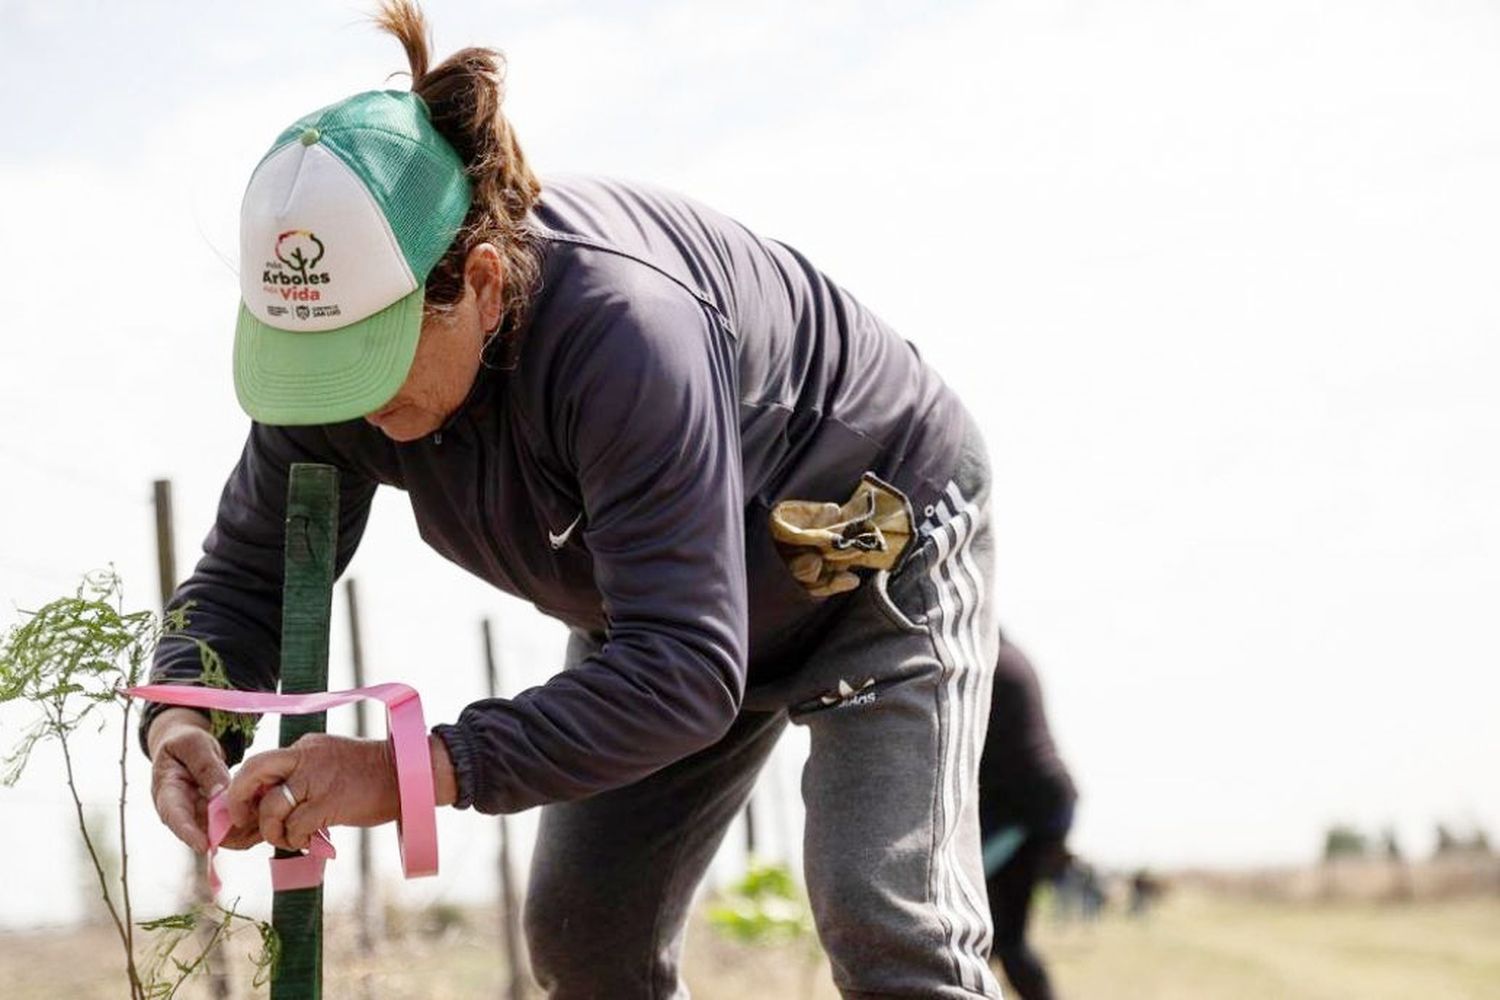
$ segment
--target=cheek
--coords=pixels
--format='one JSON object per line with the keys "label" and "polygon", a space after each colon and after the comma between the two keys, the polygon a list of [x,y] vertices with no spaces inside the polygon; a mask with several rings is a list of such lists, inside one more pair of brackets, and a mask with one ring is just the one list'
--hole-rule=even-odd
{"label": "cheek", "polygon": [[409,405],[419,404],[429,396],[434,372],[441,368],[440,346],[448,333],[440,319],[432,318],[424,322],[419,341],[409,372],[393,401]]}
{"label": "cheek", "polygon": [[424,322],[412,369],[395,399],[438,417],[444,417],[467,395],[477,371],[484,335],[471,292],[448,312],[430,315]]}
{"label": "cheek", "polygon": [[441,364],[419,363],[415,363],[407,380],[393,402],[400,405],[400,416],[408,420],[422,419],[442,413],[446,396]]}

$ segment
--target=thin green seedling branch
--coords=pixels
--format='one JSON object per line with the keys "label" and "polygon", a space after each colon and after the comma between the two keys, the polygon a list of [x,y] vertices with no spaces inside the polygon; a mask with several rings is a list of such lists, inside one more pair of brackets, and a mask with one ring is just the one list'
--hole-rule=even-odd
{"label": "thin green seedling branch", "polygon": [[[72,596],[55,600],[35,611],[22,611],[23,622],[9,630],[0,642],[0,704],[19,700],[39,708],[42,717],[30,725],[0,765],[0,785],[13,786],[20,778],[37,744],[51,738],[60,745],[69,793],[78,827],[97,879],[102,899],[125,954],[125,973],[132,1000],[154,1000],[172,996],[185,980],[205,965],[212,946],[238,917],[259,926],[263,944],[260,958],[251,957],[258,970],[271,967],[280,951],[270,926],[223,908],[210,944],[190,963],[169,957],[179,940],[172,940],[150,976],[143,978],[135,961],[136,927],[130,890],[127,812],[129,743],[133,705],[122,689],[139,684],[159,643],[171,637],[195,642],[203,665],[200,684],[229,687],[222,661],[203,642],[186,635],[187,609],[176,609],[159,618],[150,612],[125,612],[121,582],[112,569],[87,575]],[[103,711],[112,703],[120,708],[119,796],[117,802],[119,858],[119,903],[115,902],[105,864],[86,820],[70,736],[93,715],[102,733],[110,719]],[[213,711],[210,724],[216,737],[234,730],[253,736],[255,717]],[[140,923],[141,929],[155,933],[185,919],[195,925],[199,915],[192,913]],[[162,980],[158,972],[169,958],[176,972],[176,980]]]}
{"label": "thin green seedling branch", "polygon": [[[190,912],[142,922],[140,927],[157,934],[157,946],[148,969],[148,987],[145,995],[150,1000],[173,1000],[183,985],[199,970],[206,969],[209,957],[223,940],[231,934],[231,925],[236,919],[253,925],[260,935],[262,951],[248,956],[254,968],[252,987],[258,988],[267,984],[279,960],[279,941],[268,923],[256,920],[238,912],[237,900],[229,907],[215,906],[219,913],[212,921],[212,930],[191,960],[185,962],[176,957],[175,950],[182,941],[193,939],[201,914]],[[169,980],[162,978],[161,973],[170,961],[177,978]]]}
{"label": "thin green seedling branch", "polygon": [[[5,784],[18,780],[35,744],[50,736],[59,742],[78,827],[98,879],[101,896],[126,953],[126,974],[133,996],[143,994],[134,961],[134,926],[128,887],[128,845],[124,811],[128,792],[128,745],[130,702],[105,685],[91,686],[91,682],[106,682],[111,674],[123,673],[126,685],[135,683],[140,674],[142,642],[157,638],[153,633],[170,625],[158,625],[149,613],[125,614],[120,606],[111,607],[109,597],[118,595],[120,581],[111,572],[88,576],[73,597],[50,603],[13,632],[4,645],[8,695],[24,697],[43,708],[44,719],[29,732],[17,752],[6,759]],[[99,852],[85,820],[69,735],[95,710],[116,699],[122,706],[122,746],[120,758],[119,836],[120,840],[120,904],[117,908]],[[83,699],[82,710],[71,707]]]}
{"label": "thin green seedling branch", "polygon": [[[106,871],[85,821],[83,806],[78,792],[71,751],[66,735],[59,735],[57,739],[60,744],[67,777],[67,784],[81,835],[97,876],[102,898],[126,952],[126,973],[134,996],[142,992],[134,962],[129,959],[134,953],[134,939],[129,894],[122,891],[123,920],[114,902],[107,880]],[[128,868],[122,809],[120,878],[123,885],[128,879]],[[122,802],[125,794],[122,786]]]}

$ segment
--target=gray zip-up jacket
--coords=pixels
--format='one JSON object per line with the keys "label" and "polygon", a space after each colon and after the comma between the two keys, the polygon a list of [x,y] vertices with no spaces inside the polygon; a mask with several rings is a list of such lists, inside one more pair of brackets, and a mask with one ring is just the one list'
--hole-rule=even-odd
{"label": "gray zip-up jacket", "polygon": [[[173,605],[193,601],[189,631],[218,650],[236,688],[272,690],[277,682],[285,494],[290,463],[328,462],[341,469],[340,572],[355,550],[378,484],[406,491],[423,539],[451,562],[603,642],[597,655],[514,698],[476,701],[451,725],[436,726],[456,766],[460,800],[485,812],[508,812],[625,785],[717,740],[735,718],[747,683],[794,671],[814,639],[819,619],[840,601],[814,599],[792,578],[768,534],[768,511],[781,498],[845,501],[868,470],[907,493],[919,514],[947,482],[970,417],[907,343],[795,251],[688,199],[637,184],[577,178],[548,182],[533,217],[543,256],[540,286],[509,363],[485,365],[464,405],[438,435],[399,445],[363,421],[319,427],[252,426],[194,573],[177,591]],[[192,680],[200,669],[192,643],[164,643],[153,669],[154,680]],[[231,764],[243,756],[243,742],[224,741]],[[141,724],[144,733],[161,706],[150,706]]]}

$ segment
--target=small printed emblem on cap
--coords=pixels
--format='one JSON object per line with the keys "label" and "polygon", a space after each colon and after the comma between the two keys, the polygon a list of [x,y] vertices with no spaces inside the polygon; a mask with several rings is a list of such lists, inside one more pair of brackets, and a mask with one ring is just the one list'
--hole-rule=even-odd
{"label": "small printed emblem on cap", "polygon": [[[324,302],[324,287],[331,284],[333,278],[327,269],[317,269],[324,258],[326,249],[324,242],[310,229],[292,229],[278,233],[272,251],[273,258],[265,262],[262,279],[264,293],[270,297],[297,304],[294,314],[299,320],[340,316],[339,307],[334,304],[307,306],[306,304]],[[286,310],[277,313],[268,304],[267,315],[284,315]]]}

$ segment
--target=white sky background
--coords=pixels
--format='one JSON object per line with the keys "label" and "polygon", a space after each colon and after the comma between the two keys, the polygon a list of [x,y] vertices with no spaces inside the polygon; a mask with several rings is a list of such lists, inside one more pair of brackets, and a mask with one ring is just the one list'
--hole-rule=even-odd
{"label": "white sky background", "polygon": [[[1500,826],[1496,607],[1500,607],[1500,478],[1496,272],[1500,259],[1500,6],[1476,1],[904,3],[429,3],[438,49],[495,43],[511,57],[511,117],[539,169],[636,176],[687,192],[800,249],[913,340],[981,417],[996,461],[1002,621],[1041,667],[1055,732],[1084,792],[1074,846],[1108,864],[1246,864],[1310,859],[1329,821],[1396,826],[1412,850],[1427,850],[1434,820]],[[232,271],[239,195],[254,163],[280,129],[304,111],[375,86],[405,61],[349,4],[0,3],[0,91],[8,94],[0,168],[0,620],[70,589],[81,571],[113,561],[141,606],[156,595],[149,481],[175,480],[181,568],[189,568],[248,424],[234,402],[228,363],[237,287]],[[352,573],[360,580],[372,678],[415,682],[435,723],[482,694],[477,618],[500,612],[510,688],[542,682],[555,668],[561,631],[423,548],[401,495],[383,493]],[[0,790],[0,924],[64,920],[78,911],[70,819],[50,752],[16,790]],[[410,898],[486,896],[494,824],[471,813],[445,817],[445,873]],[[148,906],[167,907],[181,862],[148,810],[146,761],[132,750],[137,871]],[[793,733],[761,793],[777,843],[792,839],[800,733]],[[252,899],[265,876],[259,852],[228,875]],[[90,781],[108,780],[111,746],[88,743]],[[348,681],[340,604],[332,681]],[[22,718],[0,711],[0,742],[8,747]],[[334,865],[333,891],[346,889],[353,865]],[[388,835],[380,865],[397,871]]]}

